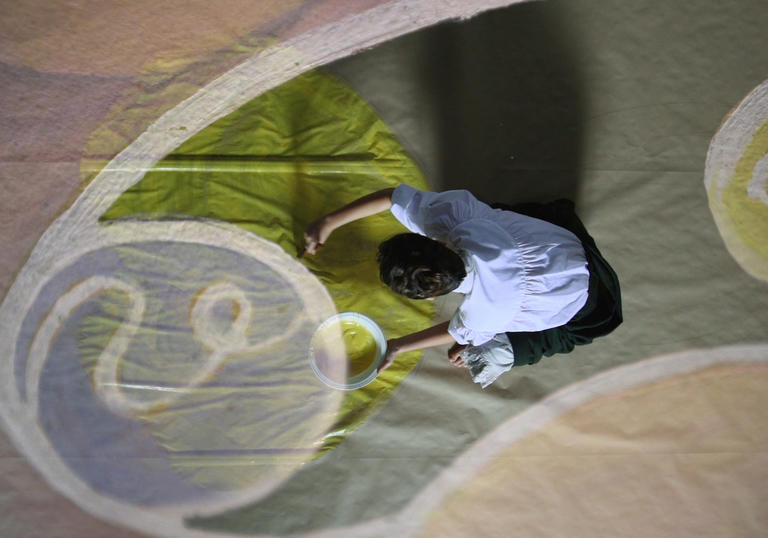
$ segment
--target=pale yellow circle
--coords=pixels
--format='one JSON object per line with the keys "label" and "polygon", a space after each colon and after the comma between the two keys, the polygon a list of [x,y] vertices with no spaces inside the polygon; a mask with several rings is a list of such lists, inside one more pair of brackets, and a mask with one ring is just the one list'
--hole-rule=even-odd
{"label": "pale yellow circle", "polygon": [[718,365],[662,379],[588,401],[522,439],[503,448],[474,475],[465,480],[429,516],[419,536],[461,537],[468,536],[751,536],[768,527],[768,513],[765,509],[765,485],[768,475],[768,364],[747,362]]}

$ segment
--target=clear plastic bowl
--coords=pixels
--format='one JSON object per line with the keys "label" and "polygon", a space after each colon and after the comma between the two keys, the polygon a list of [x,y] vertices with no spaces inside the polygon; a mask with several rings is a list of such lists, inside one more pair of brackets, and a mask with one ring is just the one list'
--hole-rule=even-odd
{"label": "clear plastic bowl", "polygon": [[[327,319],[318,327],[310,345],[309,355],[311,367],[318,378],[329,387],[341,390],[352,390],[364,387],[374,380],[377,375],[377,369],[385,356],[386,348],[386,338],[380,327],[370,318],[360,313],[354,312],[342,312]],[[364,328],[370,333],[374,340],[376,348],[374,358],[365,370],[347,378],[345,382],[332,379],[324,373],[321,362],[323,358],[316,353],[316,339],[330,324],[343,322],[350,321]],[[347,360],[346,353],[341,353],[335,360]],[[344,372],[348,372],[345,367]]]}

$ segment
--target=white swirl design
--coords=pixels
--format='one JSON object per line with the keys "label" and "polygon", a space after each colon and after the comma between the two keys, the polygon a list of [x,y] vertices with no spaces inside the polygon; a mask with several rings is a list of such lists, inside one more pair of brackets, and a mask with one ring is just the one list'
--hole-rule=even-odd
{"label": "white swirl design", "polygon": [[[257,352],[291,338],[305,319],[303,315],[295,316],[283,332],[255,345],[248,345],[247,330],[252,320],[252,305],[241,288],[229,282],[217,282],[202,290],[191,311],[190,320],[195,338],[201,341],[211,351],[201,367],[183,388],[169,388],[160,386],[134,385],[121,383],[119,377],[119,362],[140,326],[146,309],[146,300],[144,294],[134,286],[120,279],[102,276],[93,276],[79,283],[59,298],[42,323],[30,348],[26,378],[27,411],[32,419],[37,416],[39,383],[45,360],[49,355],[53,339],[60,331],[64,323],[76,309],[91,297],[108,290],[121,292],[127,296],[130,305],[125,318],[100,354],[93,376],[94,391],[112,412],[126,416],[142,413],[170,404],[182,394],[198,385],[215,371],[231,353]],[[232,301],[238,314],[228,330],[222,332],[211,322],[215,305],[222,301]],[[139,388],[171,394],[163,398],[146,401],[139,401],[128,396],[122,391],[122,387],[135,389]]]}

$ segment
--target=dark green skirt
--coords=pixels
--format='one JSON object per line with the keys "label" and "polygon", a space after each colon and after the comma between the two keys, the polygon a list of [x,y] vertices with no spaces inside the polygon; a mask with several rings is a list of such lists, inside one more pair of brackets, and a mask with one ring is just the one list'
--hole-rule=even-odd
{"label": "dark green skirt", "polygon": [[590,276],[587,303],[564,325],[538,332],[506,332],[514,351],[514,366],[534,364],[540,361],[542,357],[572,351],[576,345],[590,344],[595,338],[611,333],[622,321],[621,302],[619,281],[616,274],[598,250],[594,240],[588,233],[575,212],[573,201],[561,199],[545,204],[532,203],[512,205],[493,204],[493,207],[512,211],[543,220],[562,227],[574,233],[581,241],[585,251]]}

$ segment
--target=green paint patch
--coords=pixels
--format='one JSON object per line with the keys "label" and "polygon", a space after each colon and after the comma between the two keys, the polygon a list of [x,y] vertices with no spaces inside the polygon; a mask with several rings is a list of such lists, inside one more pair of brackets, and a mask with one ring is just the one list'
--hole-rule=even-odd
{"label": "green paint patch", "polygon": [[[232,223],[277,244],[290,254],[297,255],[303,244],[303,231],[310,221],[366,193],[403,183],[426,189],[422,174],[378,116],[353,91],[330,76],[311,71],[259,97],[190,138],[148,172],[142,180],[122,194],[99,220],[105,224],[125,219],[168,220],[208,219]],[[339,228],[316,256],[305,256],[301,260],[329,290],[338,311],[358,311],[374,319],[390,338],[428,327],[434,314],[430,302],[414,301],[393,294],[379,280],[375,256],[377,245],[387,237],[405,230],[390,214],[382,214]],[[364,388],[346,393],[335,427],[325,437],[320,453],[331,449],[382,405],[419,360],[420,351],[402,355],[380,378]]]}

